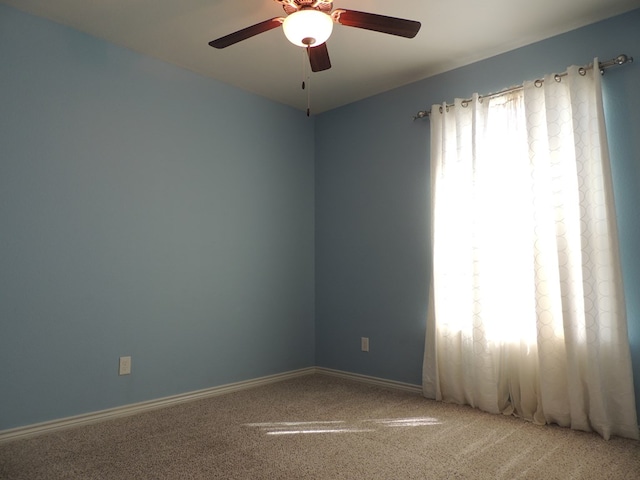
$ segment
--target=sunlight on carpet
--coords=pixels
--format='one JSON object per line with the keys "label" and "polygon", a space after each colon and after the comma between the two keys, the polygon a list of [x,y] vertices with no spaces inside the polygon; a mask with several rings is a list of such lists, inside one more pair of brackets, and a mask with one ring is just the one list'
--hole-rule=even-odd
{"label": "sunlight on carpet", "polygon": [[354,433],[373,432],[378,428],[382,427],[386,428],[415,427],[438,425],[443,423],[434,418],[424,417],[419,418],[379,419],[364,420],[357,422],[348,422],[339,420],[331,421],[285,422],[272,422],[247,424],[248,427],[254,427],[259,429],[268,435],[320,434],[325,433]]}

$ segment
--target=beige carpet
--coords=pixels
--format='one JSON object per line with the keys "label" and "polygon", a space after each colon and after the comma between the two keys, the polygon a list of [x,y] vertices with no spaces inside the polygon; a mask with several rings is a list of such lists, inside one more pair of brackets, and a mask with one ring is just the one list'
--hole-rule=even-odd
{"label": "beige carpet", "polygon": [[312,375],[230,394],[186,403],[133,416],[0,444],[0,478],[7,479],[371,479],[640,479],[640,442],[617,438],[606,442],[596,435],[550,426],[536,426],[512,417],[495,416],[465,407],[436,403],[415,395],[322,375]]}

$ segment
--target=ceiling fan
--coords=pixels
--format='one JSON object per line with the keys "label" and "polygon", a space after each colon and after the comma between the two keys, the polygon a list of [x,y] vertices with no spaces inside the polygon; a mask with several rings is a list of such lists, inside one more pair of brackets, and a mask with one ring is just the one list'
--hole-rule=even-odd
{"label": "ceiling fan", "polygon": [[415,37],[421,26],[420,22],[370,13],[341,9],[333,9],[333,0],[273,0],[281,4],[287,15],[285,18],[277,17],[256,24],[209,42],[210,46],[221,49],[278,27],[282,26],[285,34],[291,43],[307,49],[312,71],[317,72],[331,68],[331,64],[328,51],[325,43],[331,34],[333,27],[333,23],[409,38]]}

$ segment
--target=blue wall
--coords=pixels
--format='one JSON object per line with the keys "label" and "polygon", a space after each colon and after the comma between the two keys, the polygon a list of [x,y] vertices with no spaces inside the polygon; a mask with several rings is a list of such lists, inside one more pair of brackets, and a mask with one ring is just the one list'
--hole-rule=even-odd
{"label": "blue wall", "polygon": [[[248,379],[314,365],[314,151],[314,125],[302,113],[33,16],[0,5],[0,430]],[[132,355],[133,375],[118,377],[118,356]]]}
{"label": "blue wall", "polygon": [[[410,117],[419,110],[459,97],[468,98],[473,92],[488,93],[554,72],[562,72],[571,64],[588,64],[596,56],[605,61],[625,52],[640,60],[640,9],[629,13],[406,86],[320,115],[316,122],[316,362],[320,366],[420,384],[427,303],[429,256],[429,124],[428,119],[412,122]],[[638,63],[608,71],[603,78],[621,243],[623,268],[639,415],[640,400],[640,237],[640,67]],[[370,353],[360,353],[360,336],[370,337]]]}

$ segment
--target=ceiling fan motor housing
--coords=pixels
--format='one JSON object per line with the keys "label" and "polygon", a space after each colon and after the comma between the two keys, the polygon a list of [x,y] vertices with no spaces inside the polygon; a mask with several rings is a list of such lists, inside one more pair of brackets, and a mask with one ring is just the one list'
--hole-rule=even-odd
{"label": "ceiling fan motor housing", "polygon": [[288,14],[293,13],[302,9],[307,9],[311,8],[322,12],[327,13],[331,12],[333,5],[332,4],[333,0],[274,0],[283,5],[284,11]]}

